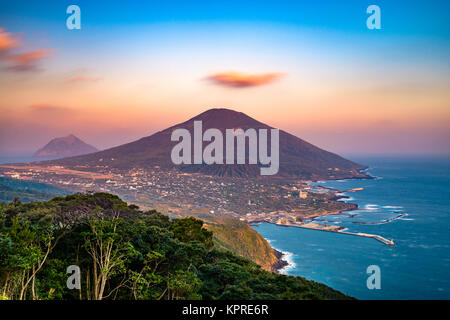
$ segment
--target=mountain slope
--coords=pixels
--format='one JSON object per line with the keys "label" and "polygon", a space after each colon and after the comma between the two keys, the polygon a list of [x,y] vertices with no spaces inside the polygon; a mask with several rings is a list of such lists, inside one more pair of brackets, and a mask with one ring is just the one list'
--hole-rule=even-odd
{"label": "mountain slope", "polygon": [[[133,142],[92,154],[64,159],[52,162],[59,165],[70,166],[81,165],[91,167],[98,165],[121,169],[146,168],[157,166],[168,169],[175,167],[183,171],[223,176],[254,177],[260,176],[259,165],[208,165],[204,164],[175,166],[171,160],[171,150],[178,142],[171,142],[171,134],[174,129],[184,128],[190,131],[193,137],[194,120],[202,120],[203,132],[210,128],[217,128],[223,133],[225,141],[225,129],[240,128],[244,130],[249,128],[260,129],[268,129],[273,128],[242,113],[227,109],[211,109],[189,120]],[[280,170],[276,176],[314,180],[321,179],[366,178],[367,176],[359,172],[366,167],[345,159],[337,155],[319,148],[303,140],[284,131],[280,130],[279,145]],[[204,147],[210,142],[204,142]]]}
{"label": "mountain slope", "polygon": [[282,262],[277,255],[277,253],[264,238],[247,224],[237,219],[219,217],[216,218],[205,220],[205,228],[213,232],[215,244],[218,248],[225,249],[232,252],[237,255],[251,260],[261,266],[264,270],[275,271],[282,263]]}
{"label": "mountain slope", "polygon": [[[301,277],[287,276],[264,271],[253,262],[216,247],[212,241],[213,234],[203,228],[203,221],[191,217],[172,219],[154,210],[142,211],[137,207],[128,204],[115,195],[104,193],[89,193],[58,197],[46,202],[23,203],[16,201],[8,204],[0,203],[2,242],[0,277],[3,281],[0,299],[17,300],[96,300],[259,300],[352,299],[347,296],[325,285]],[[67,267],[75,262],[79,268],[79,275],[83,282],[83,290],[72,290],[66,286]],[[17,280],[23,278],[23,274],[32,275],[33,285],[24,289]],[[36,259],[30,259],[30,248],[35,255],[40,255],[41,270],[33,273],[37,265]],[[105,243],[101,241],[107,234],[109,247],[112,253],[102,249]],[[103,283],[104,290],[99,289],[96,283]],[[114,259],[112,264],[102,263]],[[101,252],[97,256],[91,252]],[[41,233],[49,235],[44,238]],[[92,245],[86,246],[87,241]]]}
{"label": "mountain slope", "polygon": [[83,155],[99,151],[96,148],[84,142],[75,136],[71,134],[65,137],[54,138],[47,144],[39,150],[35,152],[34,157],[39,158],[61,158],[80,155]]}

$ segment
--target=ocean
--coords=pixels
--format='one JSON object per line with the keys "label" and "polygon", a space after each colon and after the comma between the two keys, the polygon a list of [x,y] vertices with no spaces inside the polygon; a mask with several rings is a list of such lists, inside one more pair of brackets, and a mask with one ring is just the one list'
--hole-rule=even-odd
{"label": "ocean", "polygon": [[8,156],[0,155],[0,164],[19,163],[30,162],[35,161],[39,161],[44,159],[33,158],[35,157],[33,157],[28,155],[18,156]]}
{"label": "ocean", "polygon": [[[364,190],[345,194],[350,197],[347,201],[358,204],[359,210],[351,211],[352,217],[347,214],[330,216],[319,219],[323,223],[340,225],[352,232],[362,232],[380,235],[395,242],[393,248],[374,239],[328,232],[281,226],[265,223],[253,227],[269,241],[273,247],[285,253],[290,265],[283,272],[290,275],[301,276],[324,284],[359,299],[450,299],[450,157],[353,157],[352,160],[369,166],[368,173],[377,178],[372,180],[344,180],[319,182],[315,184],[347,191],[353,188],[364,188]],[[368,289],[367,282],[368,276],[367,267],[373,265],[380,266],[380,289]],[[403,213],[407,215],[385,224],[359,224],[353,222],[372,223],[379,223],[398,216]]]}
{"label": "ocean", "polygon": [[[323,217],[318,222],[343,226],[352,232],[362,232],[380,235],[395,242],[393,248],[373,239],[328,232],[281,226],[265,223],[253,227],[268,240],[273,247],[285,253],[285,258],[290,264],[283,272],[290,275],[300,276],[326,284],[335,289],[359,299],[450,299],[450,157],[351,157],[352,160],[369,166],[368,173],[377,178],[372,180],[344,180],[319,182],[315,184],[342,190],[364,187],[364,190],[345,194],[351,198],[344,200],[358,204],[360,209],[349,212],[353,217],[346,214]],[[369,276],[366,271],[369,265],[376,265],[380,267],[381,288],[369,290],[366,283]],[[1,157],[0,163],[30,161],[32,158],[7,158]],[[378,223],[398,216],[403,213],[407,215],[386,224],[358,224],[353,222]]]}

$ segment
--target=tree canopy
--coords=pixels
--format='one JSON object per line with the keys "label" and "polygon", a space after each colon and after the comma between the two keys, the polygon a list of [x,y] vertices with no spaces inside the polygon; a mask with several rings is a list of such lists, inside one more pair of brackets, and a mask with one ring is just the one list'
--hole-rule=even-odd
{"label": "tree canopy", "polygon": [[[204,299],[208,300],[223,299],[347,299],[348,297],[324,285],[298,277],[286,276],[265,271],[251,261],[214,247],[212,233],[204,228],[202,221],[192,217],[172,220],[156,211],[141,211],[136,205],[129,205],[116,196],[105,193],[88,193],[58,197],[46,202],[22,203],[16,200],[8,204],[0,204],[0,298],[5,299],[91,299],[95,300],[110,299]],[[78,266],[80,271],[80,289],[69,289],[66,283],[69,276],[66,269],[73,265]]]}

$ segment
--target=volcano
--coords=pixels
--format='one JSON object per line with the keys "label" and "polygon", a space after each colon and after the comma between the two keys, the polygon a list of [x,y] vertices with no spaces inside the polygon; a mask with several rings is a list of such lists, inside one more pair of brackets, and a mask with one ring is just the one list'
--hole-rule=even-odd
{"label": "volcano", "polygon": [[[59,165],[67,167],[83,167],[92,170],[99,167],[123,170],[138,168],[158,168],[164,170],[176,169],[184,172],[195,173],[217,176],[238,177],[250,178],[260,176],[260,164],[190,164],[174,165],[171,160],[171,149],[178,143],[171,140],[171,134],[175,129],[184,128],[193,133],[194,121],[202,121],[203,129],[217,128],[224,133],[226,129],[273,129],[268,125],[260,122],[243,113],[227,109],[210,109],[186,121],[130,143],[122,145],[98,152],[85,155],[44,162],[47,164]],[[366,167],[343,158],[333,153],[323,150],[297,137],[279,129],[279,172],[272,177],[281,177],[308,180],[343,179],[356,178],[367,178],[369,177],[360,171]]]}
{"label": "volcano", "polygon": [[72,134],[65,137],[54,138],[42,148],[35,152],[34,157],[37,158],[49,158],[51,159],[68,157],[72,156],[83,155],[99,151],[96,148],[84,142]]}

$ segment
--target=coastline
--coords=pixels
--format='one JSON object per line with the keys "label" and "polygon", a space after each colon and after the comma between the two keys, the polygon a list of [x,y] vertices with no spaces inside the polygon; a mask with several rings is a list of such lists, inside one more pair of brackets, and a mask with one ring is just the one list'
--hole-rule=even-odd
{"label": "coastline", "polygon": [[[324,224],[317,224],[313,223],[316,218],[335,215],[343,215],[341,214],[352,216],[351,211],[360,209],[358,205],[355,203],[353,208],[332,213],[325,215],[320,215],[311,217],[311,222],[308,226],[280,224],[267,221],[266,222],[279,226],[290,227],[298,227],[313,230],[331,232],[368,238],[372,238],[390,246],[394,246],[394,241],[374,234],[346,232],[347,228],[339,227],[335,230],[328,229],[328,225]],[[279,250],[274,247],[270,239],[266,239],[269,243],[278,259],[278,261],[272,265],[272,271],[281,274],[288,274],[288,270],[295,267],[295,264],[289,258],[292,254],[292,253]],[[363,191],[364,189],[341,190],[334,188],[326,188],[335,193],[334,201],[338,201],[341,199],[347,199],[348,202],[351,198],[345,193]],[[361,169],[367,177],[356,177],[352,179],[344,179],[347,180],[352,180],[377,179],[377,177],[372,176],[367,173],[368,167]],[[398,216],[379,223],[372,223],[375,224],[382,224],[391,222],[408,214],[402,214]],[[315,183],[326,182],[323,180],[312,182]],[[341,179],[330,179],[330,181],[339,180]],[[373,224],[371,223],[360,223],[363,224]]]}
{"label": "coastline", "polygon": [[[349,235],[371,238],[381,242],[386,245],[394,246],[394,241],[385,238],[379,235],[359,232],[348,232],[347,228],[319,223],[313,222],[318,218],[336,215],[347,215],[352,217],[351,211],[357,210],[360,208],[356,203],[352,208],[322,215],[312,216],[310,217],[310,222],[299,224],[282,224],[266,221],[267,222],[280,226],[291,227],[295,227],[320,231],[332,232]],[[351,198],[345,194],[362,191],[365,189],[363,188],[355,188],[348,190],[340,190],[336,188],[324,187],[321,188],[326,188],[335,194],[334,200],[338,201],[341,199],[349,199]],[[403,213],[395,217],[376,223],[358,223],[367,225],[376,224],[385,224],[394,221],[407,215],[408,214]],[[369,167],[360,170],[361,174],[364,170],[364,174],[368,177],[364,178],[357,177],[350,179],[344,179],[349,180],[376,179],[376,177],[369,175],[368,172]],[[331,179],[311,182],[318,184],[327,181],[331,181],[344,180],[342,179]],[[357,224],[357,222],[352,222]]]}
{"label": "coastline", "polygon": [[287,275],[287,271],[292,268],[295,268],[295,263],[290,259],[293,255],[291,252],[283,251],[274,247],[272,244],[273,240],[266,239],[273,250],[274,253],[278,260],[272,265],[272,269],[271,271],[278,274],[283,274]]}
{"label": "coastline", "polygon": [[275,256],[276,256],[277,260],[271,267],[271,271],[275,273],[281,274],[283,269],[290,265],[289,264],[286,260],[282,259],[285,255],[286,254],[280,251],[279,251],[271,246]]}

